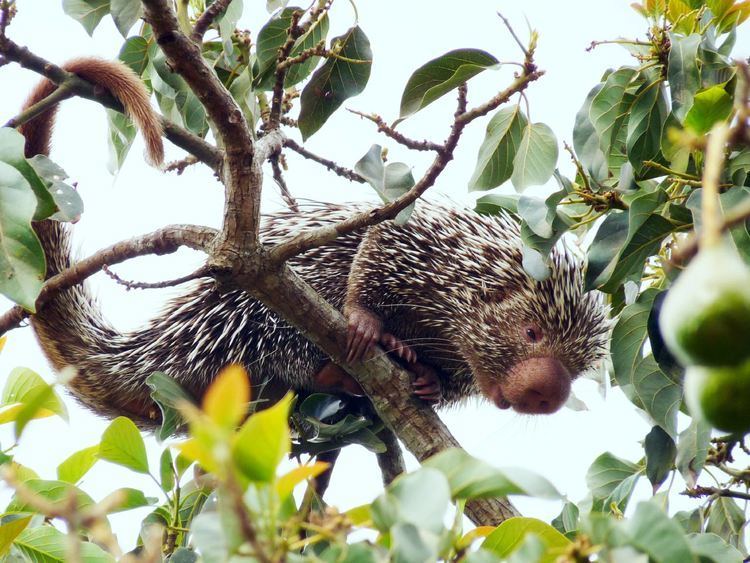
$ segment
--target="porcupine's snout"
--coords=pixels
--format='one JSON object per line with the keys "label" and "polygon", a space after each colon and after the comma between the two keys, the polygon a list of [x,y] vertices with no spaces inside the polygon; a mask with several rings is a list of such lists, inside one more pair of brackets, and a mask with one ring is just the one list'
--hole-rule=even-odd
{"label": "porcupine's snout", "polygon": [[518,412],[526,414],[550,414],[558,410],[565,402],[570,394],[571,384],[571,378],[568,369],[557,359],[553,357],[534,357],[521,361],[512,368],[505,381],[499,385],[493,398],[496,405],[500,408],[507,408],[511,407]]}

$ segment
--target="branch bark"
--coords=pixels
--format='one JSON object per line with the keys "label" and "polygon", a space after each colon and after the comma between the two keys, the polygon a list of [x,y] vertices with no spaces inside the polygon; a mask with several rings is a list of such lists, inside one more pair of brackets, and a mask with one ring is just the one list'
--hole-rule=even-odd
{"label": "branch bark", "polygon": [[[138,256],[153,254],[160,255],[172,253],[182,246],[207,252],[217,232],[207,227],[188,225],[171,225],[151,233],[116,243],[88,257],[77,262],[70,268],[48,279],[44,284],[36,303],[37,311],[60,291],[81,283],[87,278],[104,269],[105,266],[117,264]],[[10,330],[19,326],[32,313],[16,305],[0,317],[0,336]]]}

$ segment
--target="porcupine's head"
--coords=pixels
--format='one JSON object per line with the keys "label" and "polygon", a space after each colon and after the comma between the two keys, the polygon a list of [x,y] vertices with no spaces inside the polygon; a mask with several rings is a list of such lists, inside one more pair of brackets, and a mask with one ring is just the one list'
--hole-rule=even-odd
{"label": "porcupine's head", "polygon": [[464,274],[462,288],[451,297],[464,303],[454,310],[465,311],[465,319],[455,319],[453,325],[459,350],[469,365],[480,392],[500,408],[512,408],[518,412],[530,414],[547,414],[557,411],[568,398],[572,381],[584,371],[596,367],[606,352],[609,327],[606,308],[596,294],[583,292],[583,271],[581,262],[563,248],[556,247],[550,257],[550,276],[540,283],[526,273],[522,265],[522,252],[518,224],[507,216],[478,218],[467,236],[477,239],[466,247],[480,250],[465,259],[474,263],[465,269],[460,268],[461,256],[454,260]]}

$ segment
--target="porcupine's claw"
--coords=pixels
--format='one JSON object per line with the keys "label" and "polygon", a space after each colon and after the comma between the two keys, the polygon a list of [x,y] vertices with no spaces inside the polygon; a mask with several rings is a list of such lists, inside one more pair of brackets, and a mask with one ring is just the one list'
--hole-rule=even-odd
{"label": "porcupine's claw", "polygon": [[347,362],[361,361],[368,357],[370,352],[375,344],[379,342],[382,336],[382,321],[373,313],[362,307],[352,307],[347,313],[348,320],[347,343]]}
{"label": "porcupine's claw", "polygon": [[401,359],[410,364],[416,362],[417,358],[416,352],[413,349],[391,333],[384,332],[380,339],[380,343],[388,353],[393,353]]}
{"label": "porcupine's claw", "polygon": [[414,395],[428,403],[433,404],[439,403],[442,397],[441,383],[436,369],[418,362],[408,364],[407,369],[416,376],[412,384]]}

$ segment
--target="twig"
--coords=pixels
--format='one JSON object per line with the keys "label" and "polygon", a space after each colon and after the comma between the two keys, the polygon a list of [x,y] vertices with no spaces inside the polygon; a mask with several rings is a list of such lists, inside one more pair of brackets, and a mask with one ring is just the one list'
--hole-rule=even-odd
{"label": "twig", "polygon": [[273,177],[280,190],[281,197],[285,202],[290,210],[295,212],[299,212],[299,207],[296,201],[292,195],[284,178],[283,175],[280,162],[281,154],[271,155],[270,160],[273,172]]}
{"label": "twig", "polygon": [[204,35],[214,21],[228,6],[232,0],[215,0],[212,4],[208,6],[195,23],[191,36],[192,40],[197,43],[201,43]]}
{"label": "twig", "polygon": [[111,270],[108,265],[104,264],[101,270],[119,285],[123,285],[127,290],[136,289],[159,289],[176,286],[200,278],[210,276],[210,270],[207,266],[203,266],[191,273],[174,279],[157,282],[140,282],[124,279]]}
{"label": "twig", "polygon": [[706,152],[703,176],[703,191],[701,201],[703,226],[701,243],[706,247],[718,244],[723,230],[719,197],[720,193],[719,188],[720,178],[725,158],[725,146],[729,136],[730,130],[726,124],[719,124],[713,128],[709,136]]}
{"label": "twig", "polygon": [[188,155],[188,156],[180,160],[175,161],[171,162],[165,166],[164,171],[167,172],[175,171],[177,175],[181,175],[185,170],[188,167],[198,162],[198,159],[192,155]]}
{"label": "twig", "polygon": [[238,523],[243,536],[253,548],[255,558],[262,563],[272,563],[271,559],[269,558],[259,540],[246,505],[243,499],[243,493],[239,485],[230,473],[225,483],[225,487],[231,499],[234,513],[237,517]]}
{"label": "twig", "polygon": [[545,72],[537,69],[533,67],[518,76],[510,86],[496,95],[486,102],[470,110],[468,110],[461,116],[460,121],[466,124],[474,120],[487,114],[509,100],[511,96],[523,91],[532,82],[537,80],[545,74]]}
{"label": "twig", "polygon": [[284,44],[278,49],[277,62],[275,73],[275,81],[272,93],[272,98],[271,109],[268,118],[267,129],[273,129],[278,128],[282,112],[282,108],[284,93],[284,83],[288,68],[284,64],[288,58],[293,48],[296,41],[304,32],[303,28],[298,26],[300,19],[304,13],[296,9],[291,15],[289,28],[287,30],[287,38]]}
{"label": "twig", "polygon": [[395,130],[392,126],[388,125],[382,117],[376,114],[370,114],[347,108],[348,111],[352,113],[368,120],[376,124],[379,132],[383,132],[387,136],[393,139],[400,144],[412,150],[425,151],[437,151],[442,150],[442,145],[431,141],[425,140],[418,141],[407,137],[401,133]]}
{"label": "twig", "polygon": [[680,172],[672,169],[660,163],[651,160],[647,160],[642,163],[649,167],[664,173],[664,174],[687,180],[696,181],[700,181],[700,177],[693,175],[685,173]]}
{"label": "twig", "polygon": [[530,55],[529,51],[526,47],[516,34],[510,23],[508,19],[506,18],[498,11],[497,14],[500,17],[512,36],[523,52],[527,59]]}
{"label": "twig", "polygon": [[363,177],[354,171],[345,167],[339,165],[333,161],[315,154],[308,150],[291,139],[286,139],[283,146],[291,149],[307,159],[317,162],[336,174],[348,180],[362,183],[367,182]]}
{"label": "twig", "polygon": [[734,498],[744,500],[750,500],[750,493],[741,492],[725,488],[697,486],[691,489],[688,489],[680,494],[693,498],[698,498],[708,496]]}
{"label": "twig", "polygon": [[[92,275],[102,270],[105,264],[113,265],[135,257],[151,254],[161,255],[175,252],[181,245],[198,250],[207,251],[217,232],[207,227],[188,225],[172,225],[151,233],[116,243],[76,263],[69,268],[47,280],[44,284],[36,302],[37,311],[41,308],[56,294],[81,282]],[[16,305],[0,317],[0,335],[20,325],[22,321],[30,316],[30,312]]]}
{"label": "twig", "polygon": [[308,49],[303,50],[297,55],[293,57],[288,57],[281,61],[277,65],[277,69],[287,70],[293,65],[302,63],[311,58],[316,56],[325,57],[332,56],[330,52],[325,47],[325,41],[321,40],[318,44]]}
{"label": "twig", "polygon": [[6,31],[15,14],[15,0],[2,0],[0,3],[0,40],[6,37]]}

